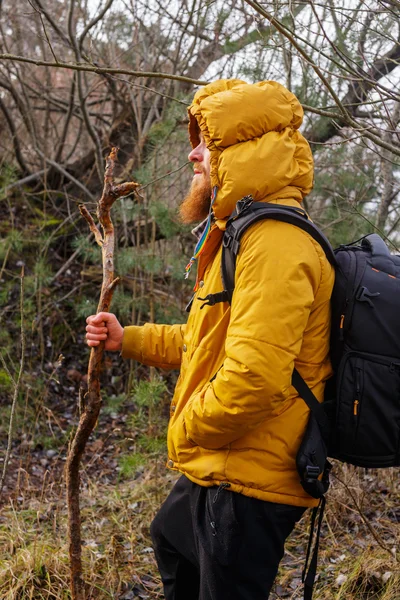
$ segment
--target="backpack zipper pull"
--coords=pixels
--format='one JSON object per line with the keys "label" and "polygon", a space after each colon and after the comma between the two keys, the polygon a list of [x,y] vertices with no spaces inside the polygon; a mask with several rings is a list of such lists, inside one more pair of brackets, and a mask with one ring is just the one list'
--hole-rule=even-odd
{"label": "backpack zipper pull", "polygon": [[358,415],[359,407],[360,403],[359,399],[361,394],[361,371],[362,371],[360,367],[356,365],[355,372],[356,370],[356,398],[353,403],[353,414],[356,418]]}
{"label": "backpack zipper pull", "polygon": [[344,337],[344,328],[345,314],[342,314],[340,320],[340,324],[339,329],[340,329],[339,333],[339,337],[340,341],[343,341]]}

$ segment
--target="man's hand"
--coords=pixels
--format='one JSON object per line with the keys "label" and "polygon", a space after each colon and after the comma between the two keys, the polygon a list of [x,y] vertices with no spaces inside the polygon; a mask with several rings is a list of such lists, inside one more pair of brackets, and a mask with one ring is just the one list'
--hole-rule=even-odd
{"label": "man's hand", "polygon": [[96,315],[89,316],[86,320],[86,341],[87,345],[91,347],[98,346],[101,341],[105,341],[105,350],[112,351],[120,351],[122,347],[123,329],[115,315],[111,313],[101,312]]}

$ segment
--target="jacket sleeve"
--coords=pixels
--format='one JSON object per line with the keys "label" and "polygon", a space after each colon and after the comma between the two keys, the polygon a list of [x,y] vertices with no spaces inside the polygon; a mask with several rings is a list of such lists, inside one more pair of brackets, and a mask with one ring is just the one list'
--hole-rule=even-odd
{"label": "jacket sleeve", "polygon": [[153,366],[165,369],[179,369],[181,364],[183,340],[185,325],[163,325],[148,323],[143,326],[129,326],[124,328],[121,354],[123,358],[132,358],[146,365]]}
{"label": "jacket sleeve", "polygon": [[306,233],[294,226],[273,221],[265,221],[255,225],[243,235],[236,266],[235,287],[231,307],[231,317],[225,344],[225,360],[215,379],[193,397],[185,407],[184,420],[188,439],[205,448],[219,448],[241,437],[266,419],[270,419],[282,412],[290,392],[294,361],[300,352],[304,332],[320,281],[324,258],[319,256],[315,242]]}

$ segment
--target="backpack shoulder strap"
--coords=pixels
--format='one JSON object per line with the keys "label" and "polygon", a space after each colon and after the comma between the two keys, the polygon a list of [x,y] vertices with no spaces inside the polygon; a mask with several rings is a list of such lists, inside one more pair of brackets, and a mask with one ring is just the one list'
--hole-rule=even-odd
{"label": "backpack shoulder strap", "polygon": [[336,267],[337,264],[334,252],[327,238],[312,222],[309,218],[306,212],[299,208],[291,207],[284,205],[263,203],[250,203],[244,204],[242,210],[239,205],[227,223],[225,234],[224,232],[221,268],[222,281],[230,303],[235,285],[234,279],[235,273],[236,261],[240,248],[240,239],[250,226],[262,220],[271,219],[289,223],[302,229],[312,236],[320,245],[324,251],[330,263]]}
{"label": "backpack shoulder strap", "polygon": [[296,368],[294,368],[292,375],[292,385],[309,408],[312,411],[319,426],[321,434],[325,442],[328,443],[330,431],[330,426],[328,418],[322,406]]}
{"label": "backpack shoulder strap", "polygon": [[[240,240],[250,226],[262,220],[271,219],[289,223],[303,229],[319,243],[331,264],[336,267],[337,263],[334,252],[327,238],[312,222],[304,210],[284,205],[261,203],[254,203],[246,198],[239,202],[236,209],[229,220],[224,234],[221,267],[221,273],[224,290],[221,297],[214,301],[231,301],[235,285],[235,275],[236,261],[240,248]],[[292,377],[292,384],[308,406],[313,412],[317,421],[324,439],[329,439],[329,423],[326,415],[322,407],[298,371],[294,369]],[[209,303],[213,304],[214,298],[207,297]]]}

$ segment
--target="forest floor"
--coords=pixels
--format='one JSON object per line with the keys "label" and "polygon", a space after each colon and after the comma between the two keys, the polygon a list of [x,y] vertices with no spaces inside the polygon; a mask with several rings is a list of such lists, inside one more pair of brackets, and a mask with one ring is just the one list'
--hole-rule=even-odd
{"label": "forest floor", "polygon": [[[163,597],[149,534],[149,525],[160,504],[178,476],[165,468],[165,450],[143,453],[141,461],[137,460],[138,452],[131,454],[137,447],[129,415],[136,408],[128,398],[117,402],[115,398],[103,407],[98,424],[88,443],[81,471],[81,501],[84,568],[89,600],[131,600],[137,598],[156,600]],[[53,384],[54,392],[41,407],[35,423],[45,421],[47,434],[24,434],[15,436],[5,485],[1,496],[0,519],[0,600],[65,600],[70,599],[66,504],[64,471],[71,426],[77,419],[76,400],[67,400],[57,393],[58,385]],[[335,464],[333,484],[327,498],[326,514],[322,528],[318,571],[314,599],[319,600],[400,600],[400,484],[397,470],[367,471]],[[303,591],[301,576],[307,548],[310,515],[308,510],[288,542],[271,599],[301,599]],[[70,398],[77,398],[77,385],[70,381]],[[8,423],[3,420],[1,428],[4,435]]]}

